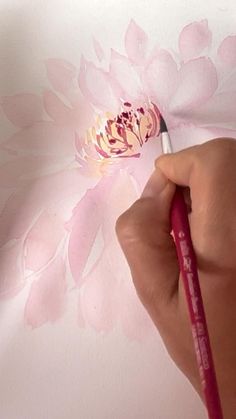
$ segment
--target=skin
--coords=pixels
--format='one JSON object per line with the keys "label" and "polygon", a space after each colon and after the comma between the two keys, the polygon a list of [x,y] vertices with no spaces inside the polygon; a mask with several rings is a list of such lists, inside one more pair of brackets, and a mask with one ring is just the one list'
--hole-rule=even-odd
{"label": "skin", "polygon": [[189,219],[192,239],[198,262],[199,276],[216,371],[221,400],[225,419],[233,419],[236,411],[236,211],[236,141],[232,139],[216,139],[200,145],[195,146],[174,154],[162,156],[156,160],[155,170],[147,184],[140,199],[135,202],[117,221],[116,229],[119,241],[129,264],[137,294],[154,322],[172,359],[189,380],[200,396],[203,399],[193,344],[185,295],[179,272],[175,247],[172,236],[169,218],[170,208],[176,185],[182,185],[189,212]]}

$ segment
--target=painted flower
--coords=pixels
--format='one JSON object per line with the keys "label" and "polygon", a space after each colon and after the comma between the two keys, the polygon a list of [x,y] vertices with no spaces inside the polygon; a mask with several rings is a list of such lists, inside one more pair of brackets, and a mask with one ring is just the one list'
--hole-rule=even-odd
{"label": "painted flower", "polygon": [[118,325],[128,337],[138,339],[152,330],[152,325],[136,297],[129,274],[114,233],[114,227],[117,217],[136,199],[151,173],[154,159],[161,151],[159,140],[159,111],[163,114],[168,126],[173,145],[175,150],[219,136],[236,136],[235,104],[236,100],[236,36],[231,35],[223,40],[215,56],[211,47],[213,40],[207,21],[203,20],[185,26],[179,36],[179,51],[172,52],[151,44],[147,34],[132,20],[125,34],[125,56],[112,49],[109,56],[94,38],[95,59],[93,63],[82,57],[78,68],[62,59],[50,59],[45,62],[50,88],[44,91],[42,97],[31,93],[2,98],[2,107],[5,117],[13,124],[7,127],[8,136],[0,145],[5,160],[0,167],[1,204],[0,227],[0,266],[1,271],[0,294],[1,298],[15,297],[27,284],[29,292],[25,308],[25,321],[34,327],[58,320],[63,314],[72,297],[77,293],[78,303],[78,322],[81,327],[91,327],[98,331],[108,332]]}
{"label": "painted flower", "polygon": [[110,159],[116,157],[140,157],[140,148],[150,139],[156,138],[159,134],[160,122],[160,114],[155,104],[143,106],[134,110],[129,102],[125,102],[123,105],[123,110],[116,116],[110,115],[108,114],[102,117],[98,116],[96,121],[96,125],[89,129],[87,133],[88,143],[92,142],[96,150],[101,157],[108,158]]}

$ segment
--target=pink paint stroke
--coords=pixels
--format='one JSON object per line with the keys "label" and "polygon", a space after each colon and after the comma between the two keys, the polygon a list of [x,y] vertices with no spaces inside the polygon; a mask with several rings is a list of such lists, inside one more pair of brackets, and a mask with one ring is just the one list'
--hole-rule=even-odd
{"label": "pink paint stroke", "polygon": [[39,278],[33,282],[25,307],[25,319],[26,323],[34,328],[42,325],[47,322],[54,323],[61,318],[64,313],[66,306],[66,287],[67,289],[65,278],[65,264],[62,258],[59,256],[43,271]]}
{"label": "pink paint stroke", "polygon": [[104,60],[105,56],[105,54],[103,48],[102,49],[101,45],[96,38],[93,38],[93,44],[94,50],[99,62],[102,62]]}
{"label": "pink paint stroke", "polygon": [[109,200],[109,193],[112,183],[112,177],[105,177],[92,189],[87,191],[83,198],[79,202],[73,211],[73,217],[67,225],[71,230],[70,238],[68,248],[68,255],[71,272],[77,285],[80,285],[83,276],[83,272],[97,234],[103,220],[104,210]]}

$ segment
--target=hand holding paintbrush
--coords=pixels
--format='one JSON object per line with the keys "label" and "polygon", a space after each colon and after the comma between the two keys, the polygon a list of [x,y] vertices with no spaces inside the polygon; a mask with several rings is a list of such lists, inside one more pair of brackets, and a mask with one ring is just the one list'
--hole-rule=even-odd
{"label": "hand holding paintbrush", "polygon": [[[189,216],[191,237],[197,257],[200,284],[206,315],[217,378],[225,419],[233,419],[235,414],[236,368],[236,311],[235,307],[236,295],[236,261],[235,257],[236,241],[236,174],[235,170],[236,158],[236,143],[232,140],[217,140],[174,154],[161,157],[157,162],[157,168],[147,185],[141,198],[118,220],[117,227],[118,236],[130,266],[134,282],[139,296],[156,324],[170,354],[176,363],[188,378],[207,404],[210,418],[222,418],[211,356],[205,331],[201,330],[202,313],[198,333],[205,338],[197,343],[201,345],[201,364],[205,371],[201,371],[201,380],[208,374],[207,394],[202,391],[191,332],[191,324],[189,320],[189,307],[199,316],[199,301],[194,305],[194,298],[188,306],[186,298],[186,290],[179,267],[175,244],[171,235],[170,213],[173,218],[173,198],[175,194],[175,184],[191,188],[191,212]],[[190,273],[196,268],[189,250],[186,255],[186,246],[182,245],[182,272]],[[196,297],[195,292],[189,282],[188,287],[190,297]],[[181,229],[182,233],[179,239],[183,240],[187,230]],[[197,318],[191,318],[193,326],[197,327]],[[185,245],[189,245],[189,237]],[[208,403],[213,400],[213,405]]]}

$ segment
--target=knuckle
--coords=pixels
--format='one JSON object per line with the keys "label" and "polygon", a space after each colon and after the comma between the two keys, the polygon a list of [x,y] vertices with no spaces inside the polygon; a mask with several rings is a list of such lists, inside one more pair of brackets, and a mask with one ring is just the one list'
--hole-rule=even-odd
{"label": "knuckle", "polygon": [[116,222],[116,231],[119,238],[123,241],[128,239],[131,238],[136,235],[137,225],[136,214],[132,205],[132,207],[119,216],[118,220]]}
{"label": "knuckle", "polygon": [[194,161],[194,178],[198,183],[200,176],[204,181],[204,187],[206,191],[209,187],[209,193],[211,193],[211,188],[220,185],[226,178],[229,171],[235,166],[236,150],[236,141],[232,139],[227,138],[218,138],[207,142],[201,145],[198,151],[195,156]]}
{"label": "knuckle", "polygon": [[150,211],[150,198],[141,198],[135,202],[128,210],[119,217],[116,223],[116,232],[119,239],[121,243],[126,244],[132,244],[141,240],[146,233],[146,224],[148,216],[147,215]]}
{"label": "knuckle", "polygon": [[160,314],[160,305],[157,304],[157,296],[154,290],[149,287],[145,286],[142,285],[144,284],[136,284],[136,291],[139,298],[141,302],[146,309],[150,309],[151,307],[155,307],[156,314]]}
{"label": "knuckle", "polygon": [[145,308],[150,312],[150,311],[155,315],[155,319],[160,321],[160,320],[164,321],[166,314],[170,312],[173,307],[173,302],[174,298],[170,297],[168,291],[158,283],[158,277],[154,277],[152,282],[148,283],[144,282],[137,282],[136,280],[135,286],[138,297]]}
{"label": "knuckle", "polygon": [[231,138],[218,138],[213,140],[212,140],[202,145],[202,152],[203,152],[205,156],[205,160],[208,164],[211,163],[215,166],[219,166],[218,165],[227,163],[232,160],[232,156],[233,157],[235,158],[236,150],[236,143],[235,139]]}
{"label": "knuckle", "polygon": [[119,217],[116,222],[116,231],[118,238],[122,240],[127,235],[127,231],[129,231],[130,220],[129,211],[129,210],[127,211],[121,215]]}

